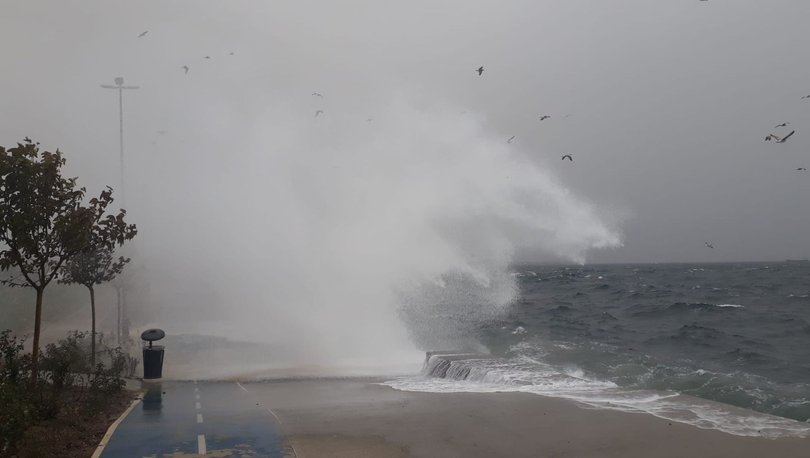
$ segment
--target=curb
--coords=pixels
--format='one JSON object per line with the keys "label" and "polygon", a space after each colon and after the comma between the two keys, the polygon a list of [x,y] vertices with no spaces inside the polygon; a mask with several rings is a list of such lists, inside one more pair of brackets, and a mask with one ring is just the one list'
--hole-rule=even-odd
{"label": "curb", "polygon": [[105,447],[109,442],[113,434],[118,426],[134,408],[137,404],[141,402],[141,398],[140,397],[132,401],[131,405],[110,425],[94,452],[91,456],[91,458],[99,458]]}

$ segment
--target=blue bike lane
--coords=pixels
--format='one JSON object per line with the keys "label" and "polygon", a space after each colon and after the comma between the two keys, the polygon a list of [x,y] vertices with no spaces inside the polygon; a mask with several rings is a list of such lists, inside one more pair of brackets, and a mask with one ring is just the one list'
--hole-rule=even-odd
{"label": "blue bike lane", "polygon": [[100,454],[100,458],[175,458],[209,456],[219,458],[263,457],[274,458],[294,457],[294,452],[284,445],[283,437],[278,420],[267,407],[261,405],[237,382],[144,382],[143,387],[145,391],[141,402],[134,407],[117,427]]}

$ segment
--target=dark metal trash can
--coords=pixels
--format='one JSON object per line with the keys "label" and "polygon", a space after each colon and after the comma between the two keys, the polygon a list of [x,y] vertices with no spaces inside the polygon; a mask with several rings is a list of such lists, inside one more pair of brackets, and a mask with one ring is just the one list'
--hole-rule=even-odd
{"label": "dark metal trash can", "polygon": [[164,355],[164,346],[151,346],[143,348],[143,357],[144,379],[156,379],[162,377],[162,370]]}
{"label": "dark metal trash can", "polygon": [[165,337],[165,332],[159,329],[148,329],[141,334],[142,339],[148,342],[148,346],[144,346],[143,351],[143,357],[144,379],[157,379],[162,377],[162,369],[164,357],[164,346],[153,345],[153,341],[159,340]]}

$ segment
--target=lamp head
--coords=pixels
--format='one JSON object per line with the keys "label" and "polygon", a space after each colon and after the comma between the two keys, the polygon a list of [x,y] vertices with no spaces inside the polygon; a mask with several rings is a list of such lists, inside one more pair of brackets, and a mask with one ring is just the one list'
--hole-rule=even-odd
{"label": "lamp head", "polygon": [[116,77],[114,80],[116,84],[116,85],[120,86],[123,85],[124,81],[123,77]]}

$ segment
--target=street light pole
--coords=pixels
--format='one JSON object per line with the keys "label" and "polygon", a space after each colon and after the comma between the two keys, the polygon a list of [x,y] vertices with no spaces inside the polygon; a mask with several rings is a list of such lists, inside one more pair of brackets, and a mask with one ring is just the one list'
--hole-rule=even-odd
{"label": "street light pole", "polygon": [[123,77],[116,77],[114,80],[116,85],[101,85],[102,88],[109,89],[117,89],[119,93],[119,115],[120,163],[121,196],[122,206],[125,206],[125,194],[124,149],[124,132],[123,109],[123,90],[130,90],[139,89],[139,86],[123,86],[124,81]]}
{"label": "street light pole", "polygon": [[[123,77],[117,77],[114,79],[115,85],[101,85],[102,88],[109,89],[117,89],[119,93],[119,136],[120,158],[120,171],[121,197],[122,207],[126,208],[125,191],[124,127],[123,116],[123,90],[131,90],[138,89],[138,86],[124,86],[124,81]],[[125,282],[118,278],[119,283],[116,287],[117,297],[117,334],[119,346],[121,343],[121,334],[123,333],[127,338],[124,344],[128,344],[128,328],[125,289]]]}

